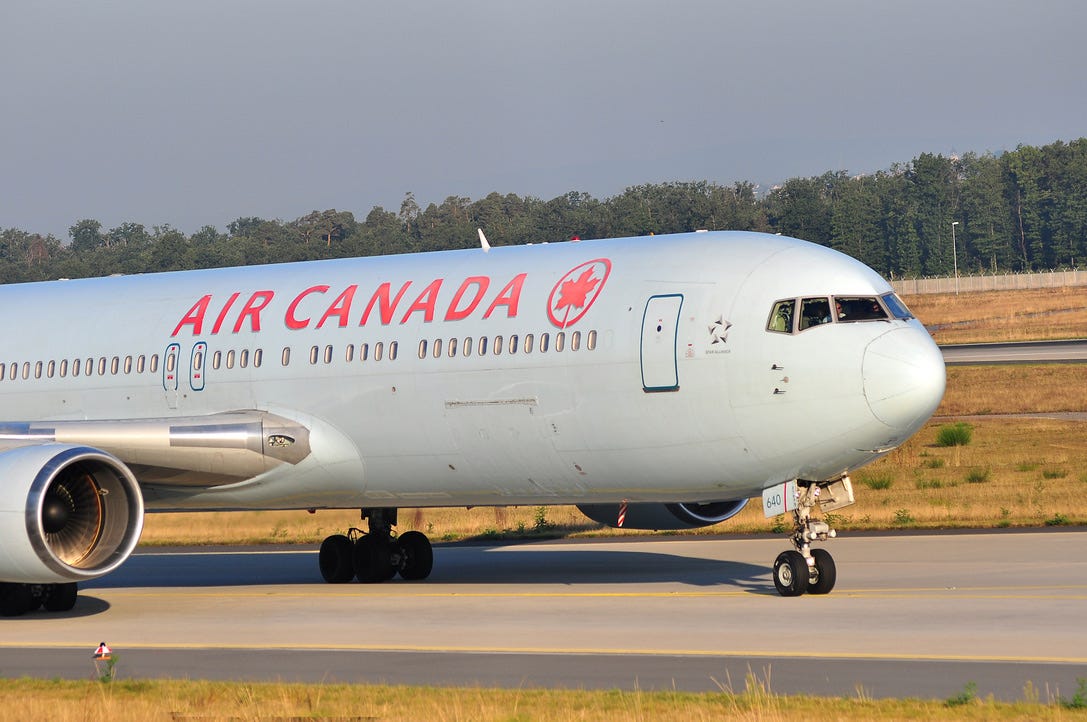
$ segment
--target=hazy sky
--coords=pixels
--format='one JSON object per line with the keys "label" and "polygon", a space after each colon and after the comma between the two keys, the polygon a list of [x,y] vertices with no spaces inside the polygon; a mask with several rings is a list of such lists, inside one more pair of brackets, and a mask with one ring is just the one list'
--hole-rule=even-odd
{"label": "hazy sky", "polygon": [[177,227],[188,233],[250,215],[290,220],[316,209],[350,210],[361,220],[375,204],[396,212],[408,190],[422,206],[456,194],[477,199],[493,191],[548,199],[574,189],[607,198],[632,185],[678,180],[749,181],[765,185],[833,170],[872,172],[927,152],[1001,151],[1087,136],[1087,4],[1081,0],[787,0],[445,1],[273,0],[4,0],[0,6],[0,225],[67,238],[67,228],[82,217],[99,219],[107,229],[126,221]]}

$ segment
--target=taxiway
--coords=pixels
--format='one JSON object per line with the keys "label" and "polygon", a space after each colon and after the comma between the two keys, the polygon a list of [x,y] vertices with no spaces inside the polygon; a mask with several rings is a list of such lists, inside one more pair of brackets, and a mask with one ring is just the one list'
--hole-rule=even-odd
{"label": "taxiway", "polygon": [[1078,678],[1087,677],[1081,618],[1087,599],[1087,530],[848,535],[829,544],[840,572],[836,590],[826,597],[779,598],[769,577],[770,562],[786,546],[782,538],[670,537],[437,546],[434,573],[427,582],[327,585],[320,580],[314,549],[141,550],[120,570],[83,588],[74,611],[61,615],[40,612],[0,621],[3,676],[88,677],[94,672],[90,654],[102,640],[114,647],[120,676],[363,682],[407,684],[716,690],[742,690],[750,673],[779,693],[947,698],[974,682],[979,694],[1021,700],[1027,682],[1044,694],[1074,694]]}

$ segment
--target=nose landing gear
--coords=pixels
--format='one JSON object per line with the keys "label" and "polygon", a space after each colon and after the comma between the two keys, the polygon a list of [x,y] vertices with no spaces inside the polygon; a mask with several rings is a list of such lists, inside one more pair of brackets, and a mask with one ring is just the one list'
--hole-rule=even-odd
{"label": "nose landing gear", "polygon": [[773,581],[779,594],[786,597],[799,596],[806,593],[815,594],[827,594],[834,588],[836,581],[836,566],[830,553],[823,549],[811,549],[811,543],[815,541],[823,542],[836,536],[836,532],[825,520],[812,518],[812,511],[818,506],[822,512],[831,511],[854,503],[851,482],[847,475],[840,479],[828,482],[796,481],[796,505],[792,512],[794,522],[791,540],[795,550],[789,550],[779,554],[773,565]]}

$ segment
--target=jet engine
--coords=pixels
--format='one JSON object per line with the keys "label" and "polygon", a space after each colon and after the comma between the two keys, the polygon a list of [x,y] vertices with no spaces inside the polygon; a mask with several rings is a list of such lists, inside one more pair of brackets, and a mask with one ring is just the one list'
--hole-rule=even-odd
{"label": "jet engine", "polygon": [[93,579],[116,569],[132,552],[142,532],[144,507],[138,484],[130,470],[117,458],[100,450],[78,445],[48,443],[14,448],[0,453],[0,581],[34,584],[52,584]]}
{"label": "jet engine", "polygon": [[[651,530],[678,530],[704,527],[725,521],[741,511],[747,503],[747,499],[702,503],[629,503],[621,528]],[[588,518],[611,527],[619,527],[619,517],[622,504],[588,504],[576,506]]]}

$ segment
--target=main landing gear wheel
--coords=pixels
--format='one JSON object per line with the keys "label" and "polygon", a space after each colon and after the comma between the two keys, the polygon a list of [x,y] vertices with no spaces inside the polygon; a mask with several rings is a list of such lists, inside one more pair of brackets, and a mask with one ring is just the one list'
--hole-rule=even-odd
{"label": "main landing gear wheel", "polygon": [[349,582],[356,576],[353,561],[353,543],[346,535],[334,535],[324,539],[319,552],[319,567],[322,576],[327,583],[344,583]]}
{"label": "main landing gear wheel", "polygon": [[399,575],[406,580],[422,580],[429,576],[433,565],[433,552],[431,544],[425,535],[417,531],[409,531],[397,538],[400,554]]}
{"label": "main landing gear wheel", "polygon": [[773,568],[773,577],[775,586],[780,595],[786,597],[800,596],[808,589],[809,575],[806,561],[802,554],[793,550],[788,550],[778,555]]}
{"label": "main landing gear wheel", "polygon": [[344,583],[355,579],[363,583],[378,583],[390,580],[398,574],[405,580],[421,580],[429,576],[433,566],[433,551],[429,538],[417,531],[409,531],[399,537],[393,536],[392,529],[396,522],[396,509],[363,509],[363,517],[369,520],[369,532],[365,533],[358,529],[351,529],[347,535],[334,535],[325,539],[320,548],[318,559],[321,576],[329,583]]}

